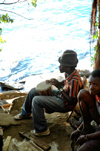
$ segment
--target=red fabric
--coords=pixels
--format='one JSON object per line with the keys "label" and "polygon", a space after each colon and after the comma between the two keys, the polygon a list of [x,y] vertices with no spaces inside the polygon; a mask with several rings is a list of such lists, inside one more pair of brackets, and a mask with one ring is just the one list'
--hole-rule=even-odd
{"label": "red fabric", "polygon": [[95,97],[95,98],[99,105],[100,107],[100,96],[99,98],[96,94]]}
{"label": "red fabric", "polygon": [[82,80],[77,70],[73,70],[75,71],[67,78],[66,79],[64,82],[64,89],[67,93],[68,91],[69,96],[75,98],[73,97],[77,97],[79,91],[82,87],[83,83],[82,84]]}
{"label": "red fabric", "polygon": [[[66,78],[64,81],[64,90],[69,96],[73,98],[77,98],[78,93],[81,88],[82,88],[83,84],[82,79],[79,74],[77,70],[73,70],[75,71],[70,75],[69,75],[67,78],[65,74],[65,78]],[[73,107],[73,105],[68,105],[68,103],[65,99],[65,108],[69,108],[71,110]],[[64,97],[62,96],[61,96],[62,98]]]}

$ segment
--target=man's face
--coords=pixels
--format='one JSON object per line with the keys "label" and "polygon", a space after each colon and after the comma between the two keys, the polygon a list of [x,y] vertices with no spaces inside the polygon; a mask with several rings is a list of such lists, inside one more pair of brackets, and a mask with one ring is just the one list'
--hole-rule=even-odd
{"label": "man's face", "polygon": [[70,73],[71,67],[65,66],[60,64],[59,69],[61,73],[66,72],[66,73]]}
{"label": "man's face", "polygon": [[96,95],[100,96],[100,78],[99,77],[95,77],[95,78],[91,76],[90,75],[89,82],[89,91],[92,95]]}

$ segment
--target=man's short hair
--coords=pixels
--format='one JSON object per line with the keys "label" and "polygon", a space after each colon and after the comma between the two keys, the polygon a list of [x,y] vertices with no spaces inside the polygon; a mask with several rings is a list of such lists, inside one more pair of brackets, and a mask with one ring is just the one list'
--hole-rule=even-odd
{"label": "man's short hair", "polygon": [[100,78],[100,69],[95,69],[97,70],[92,71],[90,75],[92,75],[92,77],[95,77],[93,78],[98,77]]}

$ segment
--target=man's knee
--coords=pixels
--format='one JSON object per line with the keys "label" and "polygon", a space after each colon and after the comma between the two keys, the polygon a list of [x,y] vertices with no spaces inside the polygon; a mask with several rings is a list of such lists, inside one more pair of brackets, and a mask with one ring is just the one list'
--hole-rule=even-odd
{"label": "man's knee", "polygon": [[85,142],[84,144],[80,146],[77,150],[78,151],[89,151],[89,148],[88,150],[87,146]]}
{"label": "man's knee", "polygon": [[32,101],[32,106],[36,106],[40,105],[42,101],[41,100],[41,96],[34,96],[34,97]]}
{"label": "man's knee", "polygon": [[95,101],[93,96],[90,94],[88,90],[84,89],[80,91],[78,96],[78,100],[80,105],[83,105],[83,103],[88,104],[86,105],[90,108],[94,105]]}
{"label": "man's knee", "polygon": [[84,89],[81,89],[78,94],[78,97],[83,97],[90,94],[88,90]]}
{"label": "man's knee", "polygon": [[84,89],[80,90],[80,91],[78,95],[78,99],[79,101],[84,100],[88,100],[92,99],[92,95],[90,94],[88,90]]}
{"label": "man's knee", "polygon": [[80,148],[76,151],[86,151],[84,149]]}
{"label": "man's knee", "polygon": [[33,96],[36,92],[35,88],[33,88],[29,91],[28,95],[30,96]]}

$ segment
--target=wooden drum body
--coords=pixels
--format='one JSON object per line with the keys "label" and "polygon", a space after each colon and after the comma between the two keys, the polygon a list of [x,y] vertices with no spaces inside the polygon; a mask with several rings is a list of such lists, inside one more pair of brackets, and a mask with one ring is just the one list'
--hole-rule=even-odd
{"label": "wooden drum body", "polygon": [[36,87],[37,92],[41,95],[51,96],[52,95],[52,91],[51,84],[46,82],[47,81],[42,81],[44,82],[39,83]]}

